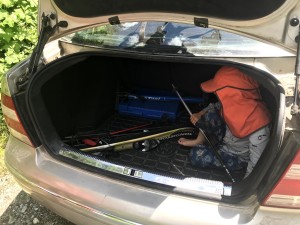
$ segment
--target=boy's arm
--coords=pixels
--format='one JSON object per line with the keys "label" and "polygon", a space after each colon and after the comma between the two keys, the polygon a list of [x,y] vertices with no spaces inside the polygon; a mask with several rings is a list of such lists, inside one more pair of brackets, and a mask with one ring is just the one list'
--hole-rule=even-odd
{"label": "boy's arm", "polygon": [[221,108],[221,106],[220,102],[216,102],[214,103],[210,103],[207,107],[202,110],[203,111],[208,112],[206,111],[213,110],[215,111],[217,109],[219,112]]}
{"label": "boy's arm", "polygon": [[200,118],[201,120],[201,118],[206,112],[211,111],[220,111],[221,106],[222,105],[218,102],[214,103],[211,103],[205,108],[200,111],[200,112],[192,114],[191,118],[190,119],[192,123],[193,124],[198,127],[197,124],[197,123],[201,123]]}

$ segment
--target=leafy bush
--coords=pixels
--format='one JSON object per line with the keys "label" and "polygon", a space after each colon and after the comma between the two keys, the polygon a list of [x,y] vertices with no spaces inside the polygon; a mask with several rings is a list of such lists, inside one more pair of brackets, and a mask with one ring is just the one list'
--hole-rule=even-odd
{"label": "leafy bush", "polygon": [[31,53],[33,48],[36,43],[37,39],[37,0],[1,0],[0,3],[0,76],[2,77],[5,72],[15,64],[22,60]]}

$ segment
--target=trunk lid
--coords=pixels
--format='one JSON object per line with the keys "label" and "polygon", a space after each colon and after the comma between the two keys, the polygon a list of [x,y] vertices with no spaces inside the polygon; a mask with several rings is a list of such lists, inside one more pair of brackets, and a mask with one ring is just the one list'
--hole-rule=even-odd
{"label": "trunk lid", "polygon": [[106,1],[90,0],[76,0],[71,2],[64,0],[54,0],[50,1],[40,1],[39,11],[41,19],[42,13],[55,15],[55,19],[52,20],[53,25],[59,21],[68,21],[68,27],[60,27],[53,36],[52,39],[58,38],[69,32],[89,26],[104,23],[108,23],[110,18],[117,15],[120,22],[152,20],[161,21],[168,21],[189,23],[193,24],[199,18],[203,18],[208,20],[208,27],[212,27],[221,28],[235,32],[281,46],[292,51],[296,52],[296,44],[295,39],[298,34],[300,7],[299,1],[295,0],[268,0],[238,1],[234,0],[220,1],[192,0],[187,1],[179,0],[173,1],[167,0],[160,2],[153,0],[145,1],[127,0],[126,2],[118,0],[112,0],[108,5]]}

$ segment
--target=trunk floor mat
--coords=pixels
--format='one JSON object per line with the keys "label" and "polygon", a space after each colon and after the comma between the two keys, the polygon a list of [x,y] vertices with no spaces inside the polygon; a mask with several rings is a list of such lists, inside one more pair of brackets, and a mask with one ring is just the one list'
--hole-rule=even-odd
{"label": "trunk floor mat", "polygon": [[[197,168],[190,163],[189,158],[190,147],[181,146],[177,143],[178,137],[162,142],[155,148],[147,152],[143,152],[135,150],[126,150],[118,152],[117,156],[112,156],[104,160],[120,165],[160,175],[182,179],[188,177],[193,177],[213,180],[226,181],[230,181],[226,173],[222,168],[218,169],[202,169]],[[131,127],[149,123],[152,121],[144,118],[142,118],[121,116],[116,114],[106,121],[97,131],[97,133],[108,132],[113,132],[119,130],[126,129]],[[180,117],[180,119],[175,121],[154,121],[154,124],[161,126],[173,125],[175,124],[180,126],[182,124],[183,127],[188,124],[188,126],[192,126],[189,122],[189,117],[187,114]],[[245,171],[241,170],[232,172],[232,176],[237,180],[242,179]],[[147,129],[148,127],[143,128]]]}

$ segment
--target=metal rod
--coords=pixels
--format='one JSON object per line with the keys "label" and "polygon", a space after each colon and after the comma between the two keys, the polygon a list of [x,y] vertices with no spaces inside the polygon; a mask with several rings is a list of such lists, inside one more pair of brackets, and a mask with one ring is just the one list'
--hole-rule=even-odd
{"label": "metal rod", "polygon": [[131,139],[113,143],[109,143],[104,145],[89,147],[79,149],[85,152],[90,152],[96,150],[102,150],[110,148],[117,148],[118,151],[123,150],[130,148],[132,148],[132,145],[134,142],[141,141],[149,139],[155,139],[161,141],[167,140],[167,139],[179,136],[189,136],[193,135],[193,127],[180,127],[182,128],[178,128],[158,133],[146,135],[146,136]]}
{"label": "metal rod", "polygon": [[295,76],[296,76],[294,92],[294,100],[293,104],[291,108],[291,113],[294,114],[298,114],[299,112],[298,92],[300,91],[298,89],[299,85],[300,67],[300,28],[299,26],[298,36],[296,37],[297,39],[297,51],[295,67]]}
{"label": "metal rod", "polygon": [[[216,156],[222,166],[232,181],[233,182],[235,182],[234,178],[232,176],[227,168],[220,155],[215,147],[211,142],[205,133],[202,129],[198,127],[199,130],[202,134],[206,140]],[[180,99],[182,103],[188,112],[191,117],[192,115],[192,113],[177,90],[174,84],[172,84],[172,86],[174,90]]]}
{"label": "metal rod", "polygon": [[296,78],[295,82],[294,95],[294,102],[293,102],[295,106],[299,107],[298,106],[298,93],[299,79],[299,75],[297,74],[295,74]]}
{"label": "metal rod", "polygon": [[140,128],[145,127],[154,123],[151,122],[149,123],[148,123],[140,125],[135,126],[121,130],[116,131],[108,133],[110,134],[108,135],[113,135],[117,134],[122,133],[133,130]]}

